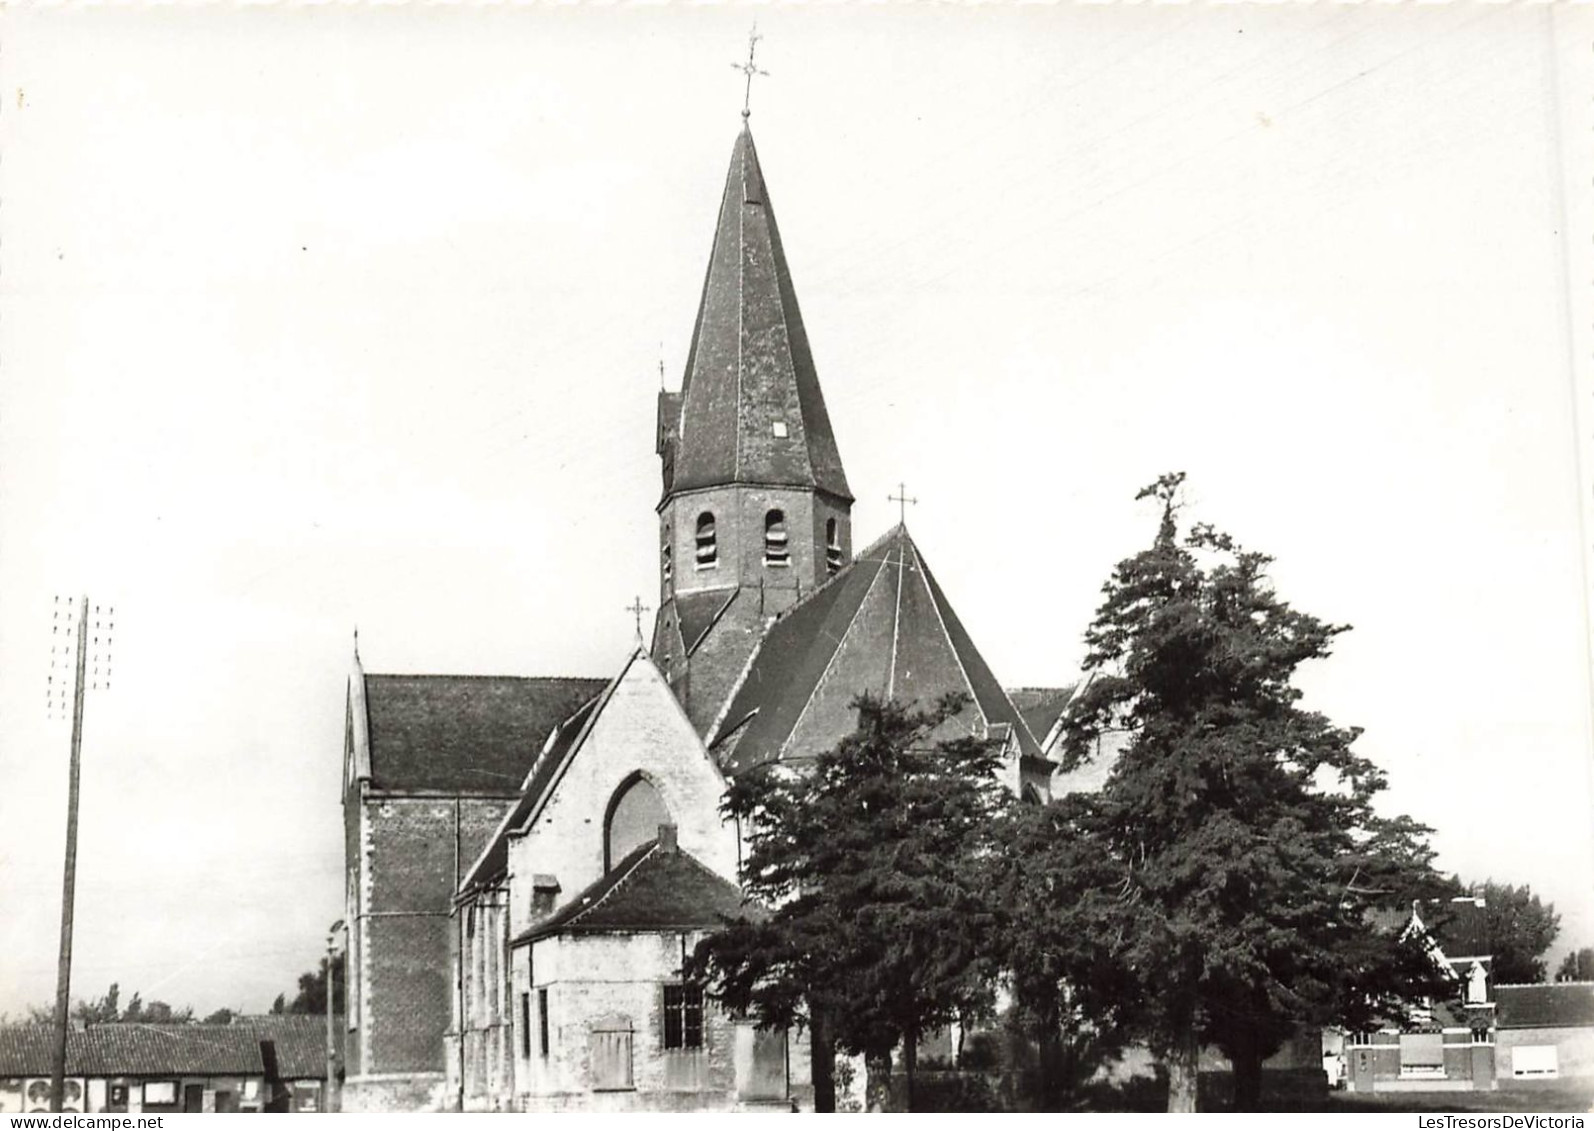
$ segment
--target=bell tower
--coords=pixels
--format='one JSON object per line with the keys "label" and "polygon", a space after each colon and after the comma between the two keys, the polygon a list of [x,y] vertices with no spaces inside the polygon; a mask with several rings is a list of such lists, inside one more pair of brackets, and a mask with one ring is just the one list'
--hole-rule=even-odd
{"label": "bell tower", "polygon": [[699,731],[705,732],[719,713],[771,619],[820,587],[851,560],[850,494],[750,130],[746,123],[735,141],[681,390],[659,394],[656,450],[662,461],[663,496],[659,505],[660,599],[652,652]]}

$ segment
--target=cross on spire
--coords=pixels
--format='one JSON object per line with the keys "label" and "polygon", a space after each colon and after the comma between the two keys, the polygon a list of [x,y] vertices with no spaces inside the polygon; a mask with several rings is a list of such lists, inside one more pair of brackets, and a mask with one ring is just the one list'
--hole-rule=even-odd
{"label": "cross on spire", "polygon": [[741,115],[745,122],[750,116],[750,99],[751,83],[754,76],[768,77],[768,72],[758,68],[755,64],[756,43],[762,37],[756,32],[756,22],[750,31],[748,56],[745,63],[732,63],[733,68],[743,73],[746,78],[744,93],[744,105]]}
{"label": "cross on spire", "polygon": [[899,525],[905,525],[905,509],[907,505],[918,505],[918,500],[913,497],[907,497],[905,493],[905,483],[899,482],[897,494],[888,495],[888,500],[899,504]]}
{"label": "cross on spire", "polygon": [[652,611],[650,607],[643,604],[640,595],[636,595],[631,605],[626,606],[625,610],[634,614],[636,636],[639,644],[643,642],[642,627],[642,614],[648,611]]}

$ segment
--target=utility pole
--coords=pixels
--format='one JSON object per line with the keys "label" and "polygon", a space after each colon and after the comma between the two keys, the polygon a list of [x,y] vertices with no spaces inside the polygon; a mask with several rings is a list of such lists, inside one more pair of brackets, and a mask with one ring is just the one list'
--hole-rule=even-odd
{"label": "utility pole", "polygon": [[67,1047],[78,821],[80,759],[88,637],[88,596],[83,596],[79,603],[77,621],[76,660],[70,754],[67,832],[65,854],[57,993],[55,1016],[55,1044],[52,1076],[51,1111],[57,1113],[63,1110]]}

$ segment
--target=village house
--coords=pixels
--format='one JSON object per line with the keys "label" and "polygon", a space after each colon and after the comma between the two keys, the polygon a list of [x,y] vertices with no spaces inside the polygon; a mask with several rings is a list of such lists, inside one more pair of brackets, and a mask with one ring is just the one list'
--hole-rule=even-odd
{"label": "village house", "polygon": [[[326,1073],[326,1029],[324,1017],[257,1017],[226,1024],[115,1022],[69,1030],[62,1111],[84,1113],[210,1113],[321,1110]],[[0,1115],[50,1111],[56,1030],[50,1024],[0,1025]]]}
{"label": "village house", "polygon": [[1414,907],[1403,931],[1422,940],[1436,963],[1449,974],[1457,990],[1452,998],[1421,1003],[1400,1023],[1393,1021],[1377,1030],[1352,1034],[1324,1033],[1324,1059],[1344,1065],[1346,1086],[1354,1092],[1446,1091],[1492,1091],[1496,1086],[1496,1007],[1491,974],[1493,963],[1483,899],[1460,896],[1447,904]]}
{"label": "village house", "polygon": [[1527,985],[1502,984],[1495,987],[1497,1068],[1500,1087],[1533,1087],[1535,1082],[1571,1078],[1594,1078],[1594,982],[1562,982]]}

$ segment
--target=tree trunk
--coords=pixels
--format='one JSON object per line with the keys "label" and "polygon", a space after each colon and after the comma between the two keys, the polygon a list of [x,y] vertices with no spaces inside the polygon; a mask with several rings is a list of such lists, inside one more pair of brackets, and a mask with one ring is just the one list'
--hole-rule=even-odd
{"label": "tree trunk", "polygon": [[816,1009],[813,1013],[810,1025],[810,1048],[811,1078],[814,1094],[814,1112],[819,1113],[834,1113],[836,1109],[836,1092],[834,1075],[835,1055],[834,1043],[828,1016]]}
{"label": "tree trunk", "polygon": [[1193,1113],[1197,1111],[1197,1091],[1199,1056],[1199,1042],[1193,1026],[1188,1026],[1177,1037],[1167,1052],[1165,1060],[1168,1071],[1169,1091],[1167,1112],[1172,1113]]}
{"label": "tree trunk", "polygon": [[866,1054],[865,1060],[866,1070],[866,1112],[888,1112],[892,1110],[891,1091],[891,1054],[888,1050],[882,1053],[871,1052]]}
{"label": "tree trunk", "polygon": [[1066,1066],[1064,1062],[1064,1048],[1061,1034],[1055,1027],[1049,1026],[1040,1035],[1038,1064],[1039,1070],[1038,1089],[1039,1110],[1054,1111],[1058,1109],[1066,1075]]}
{"label": "tree trunk", "polygon": [[914,1091],[915,1073],[917,1061],[917,1046],[916,1037],[906,1035],[903,1042],[903,1058],[906,1081],[906,1110],[910,1112],[914,1111]]}
{"label": "tree trunk", "polygon": [[1230,1055],[1234,1084],[1233,1106],[1235,1111],[1252,1112],[1260,1110],[1263,1058],[1257,1050],[1252,1049]]}

